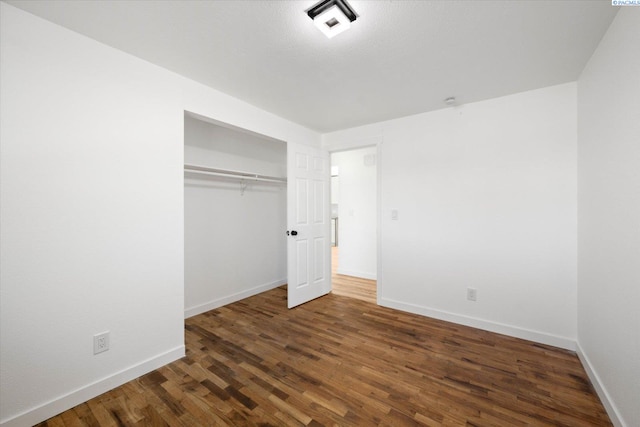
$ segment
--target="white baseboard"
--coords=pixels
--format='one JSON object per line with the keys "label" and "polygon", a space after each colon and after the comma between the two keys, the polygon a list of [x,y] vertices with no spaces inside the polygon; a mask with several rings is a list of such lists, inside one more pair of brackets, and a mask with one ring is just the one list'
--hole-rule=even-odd
{"label": "white baseboard", "polygon": [[185,314],[184,312],[185,319],[223,306],[258,294],[270,290],[287,283],[287,279],[281,279],[229,295],[218,298],[209,302],[185,309]]}
{"label": "white baseboard", "polygon": [[336,269],[337,274],[350,276],[367,279],[372,280],[377,280],[376,274],[374,273],[370,273],[358,271],[350,270],[345,270],[338,267],[337,271]]}
{"label": "white baseboard", "polygon": [[575,351],[576,347],[575,340],[568,338],[526,329],[513,326],[457,314],[417,305],[397,301],[386,298],[378,298],[379,305],[433,318],[501,334],[532,341],[565,349]]}
{"label": "white baseboard", "polygon": [[180,358],[185,356],[185,347],[183,345],[144,361],[138,364],[76,390],[69,393],[14,417],[0,422],[0,426],[5,427],[19,427],[32,426],[76,406],[132,380],[159,368]]}
{"label": "white baseboard", "polygon": [[627,427],[615,404],[601,381],[599,376],[590,361],[588,357],[584,352],[578,341],[576,344],[576,352],[596,392],[607,412],[612,423],[617,427]]}

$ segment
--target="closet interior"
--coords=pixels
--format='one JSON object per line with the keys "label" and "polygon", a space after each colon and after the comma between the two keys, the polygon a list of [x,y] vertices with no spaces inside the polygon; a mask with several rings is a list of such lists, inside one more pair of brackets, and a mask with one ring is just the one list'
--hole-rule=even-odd
{"label": "closet interior", "polygon": [[185,111],[184,124],[184,164],[185,298],[185,317],[189,317],[282,285],[287,282],[286,197],[286,143],[222,124]]}

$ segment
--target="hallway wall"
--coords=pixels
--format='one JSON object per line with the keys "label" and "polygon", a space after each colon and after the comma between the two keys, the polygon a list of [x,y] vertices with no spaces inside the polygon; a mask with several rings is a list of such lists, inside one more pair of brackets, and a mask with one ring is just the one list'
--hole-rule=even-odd
{"label": "hallway wall", "polygon": [[[376,147],[368,147],[361,149],[338,152],[331,155],[332,166],[337,166],[338,170],[339,194],[337,202],[339,207],[339,262],[338,273],[375,280],[377,276],[377,196]],[[365,164],[366,157],[373,164]]]}

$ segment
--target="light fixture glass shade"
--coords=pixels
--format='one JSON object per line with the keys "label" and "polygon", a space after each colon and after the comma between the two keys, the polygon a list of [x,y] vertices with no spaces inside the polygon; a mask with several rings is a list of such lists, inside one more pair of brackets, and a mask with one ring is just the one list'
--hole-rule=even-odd
{"label": "light fixture glass shade", "polygon": [[349,29],[351,25],[351,22],[347,16],[335,5],[334,5],[313,19],[315,25],[329,38],[331,38]]}

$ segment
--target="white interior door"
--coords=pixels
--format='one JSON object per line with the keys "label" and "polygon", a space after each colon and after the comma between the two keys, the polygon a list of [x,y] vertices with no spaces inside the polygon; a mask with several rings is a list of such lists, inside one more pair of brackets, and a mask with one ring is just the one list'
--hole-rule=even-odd
{"label": "white interior door", "polygon": [[331,292],[330,237],[330,205],[329,201],[330,175],[330,162],[328,152],[315,148],[289,142],[287,148],[287,168],[288,184],[287,188],[288,260],[288,307],[291,308]]}

